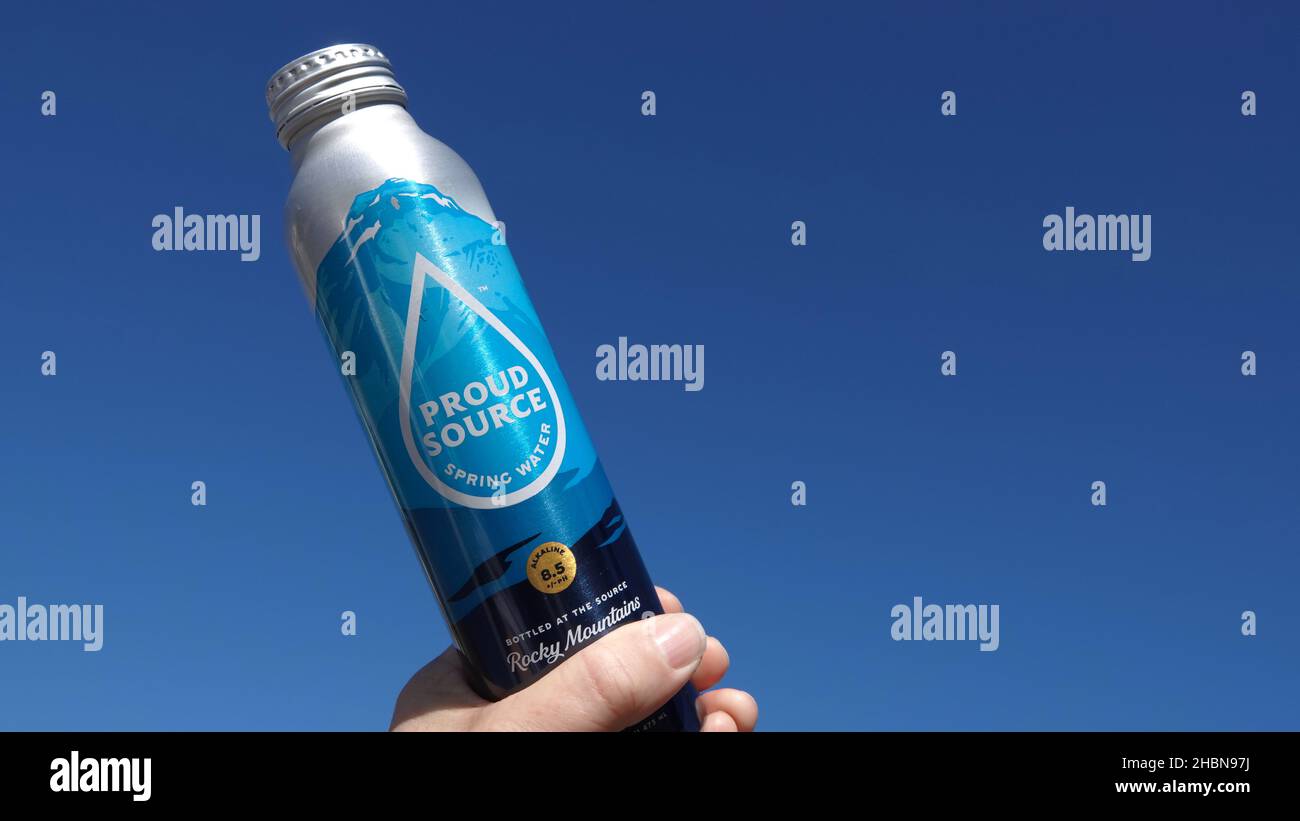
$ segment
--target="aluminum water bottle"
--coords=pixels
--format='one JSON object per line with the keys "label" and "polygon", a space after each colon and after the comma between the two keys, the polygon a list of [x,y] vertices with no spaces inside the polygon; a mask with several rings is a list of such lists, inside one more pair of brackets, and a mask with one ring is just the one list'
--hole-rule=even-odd
{"label": "aluminum water bottle", "polygon": [[[369,45],[347,44],[314,51],[284,66],[268,81],[267,100],[280,143],[290,152],[295,175],[285,210],[290,250],[453,636],[485,698],[501,698],[533,682],[586,645],[622,625],[663,610],[477,177],[455,152],[420,129],[405,109],[406,96],[384,55]],[[696,730],[695,691],[690,685],[634,729]]]}

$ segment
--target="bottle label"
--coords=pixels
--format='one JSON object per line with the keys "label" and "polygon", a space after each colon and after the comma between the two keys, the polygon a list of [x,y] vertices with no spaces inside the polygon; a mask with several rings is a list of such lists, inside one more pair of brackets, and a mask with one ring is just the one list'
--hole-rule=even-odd
{"label": "bottle label", "polygon": [[[432,489],[451,502],[475,508],[505,507],[522,502],[546,488],[561,466],[567,439],[564,412],[554,384],[544,365],[497,314],[434,262],[417,252],[414,262],[400,371],[400,419],[405,447],[413,465]],[[427,295],[433,324],[421,321]],[[486,295],[488,284],[476,287]]]}
{"label": "bottle label", "polygon": [[496,695],[532,680],[615,626],[658,612],[659,602],[508,250],[497,229],[430,185],[393,178],[355,198],[338,238],[317,269],[317,311],[339,362],[353,364],[344,377],[460,646]]}

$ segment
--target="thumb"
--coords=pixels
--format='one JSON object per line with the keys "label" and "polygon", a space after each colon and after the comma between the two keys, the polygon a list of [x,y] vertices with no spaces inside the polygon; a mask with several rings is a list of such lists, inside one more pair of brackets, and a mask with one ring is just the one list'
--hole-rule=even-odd
{"label": "thumb", "polygon": [[491,714],[490,726],[548,731],[618,731],[634,724],[670,700],[687,683],[698,666],[706,647],[706,635],[698,620],[685,612],[659,615],[622,626],[577,653],[533,685],[485,709]]}

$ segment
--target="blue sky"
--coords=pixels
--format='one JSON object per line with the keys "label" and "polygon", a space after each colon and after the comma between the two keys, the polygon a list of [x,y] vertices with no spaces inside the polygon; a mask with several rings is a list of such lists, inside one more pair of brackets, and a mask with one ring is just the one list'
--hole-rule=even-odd
{"label": "blue sky", "polygon": [[[1295,608],[1300,384],[1297,259],[1297,14],[1280,4],[1190,4],[1175,12],[1104,3],[1072,16],[1027,4],[987,13],[935,3],[853,8],[840,4],[393,4],[380,16],[340,3],[287,6],[230,2],[195,15],[170,7],[18,7],[8,12],[7,67],[0,84],[6,169],[0,403],[0,602],[103,603],[106,641],[98,654],[67,643],[0,642],[0,729],[292,729],[384,727],[405,678],[447,644],[446,630],[291,267],[279,213],[292,175],[261,100],[268,74],[297,55],[337,41],[373,42],[389,55],[423,129],[457,149],[480,175],[650,569],[732,650],[731,682],[756,694],[766,729],[1300,729],[1300,615]],[[151,219],[180,205],[188,212],[261,214],[262,257],[153,251]],[[890,608],[920,595],[929,603],[998,603],[1001,648],[984,654],[971,642],[892,642]],[[1153,215],[1152,257],[1043,251],[1042,219],[1065,210]],[[707,386],[597,381],[595,350],[618,340],[705,345]],[[958,93],[958,116],[940,116],[940,92]],[[358,613],[358,636],[339,635],[342,610]],[[958,353],[958,376],[939,376],[943,350]],[[1258,117],[1240,116],[1242,90],[1258,94]],[[790,245],[791,221],[808,223],[808,246]],[[788,503],[793,480],[808,483],[807,507]],[[1240,635],[1242,610],[1258,613],[1258,636]],[[57,116],[40,116],[41,91],[57,92]],[[39,374],[43,350],[58,353],[58,376]],[[190,505],[192,481],[208,483],[208,506]],[[657,93],[657,117],[639,115],[644,89]],[[1257,352],[1258,376],[1240,375],[1243,350]],[[1108,505],[1089,504],[1093,481],[1107,482]]]}

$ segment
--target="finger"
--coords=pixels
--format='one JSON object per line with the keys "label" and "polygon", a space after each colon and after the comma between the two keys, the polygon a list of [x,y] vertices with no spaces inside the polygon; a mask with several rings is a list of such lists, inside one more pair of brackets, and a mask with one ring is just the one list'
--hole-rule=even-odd
{"label": "finger", "polygon": [[721,681],[729,667],[729,656],[724,646],[716,638],[709,636],[707,640],[707,646],[700,664],[692,678],[692,683],[698,690],[703,691],[715,686]]}
{"label": "finger", "polygon": [[485,709],[488,726],[504,729],[571,731],[618,731],[634,724],[668,701],[684,686],[699,665],[706,646],[706,636],[700,623],[687,613],[660,615],[620,627],[569,658],[535,684]]}
{"label": "finger", "polygon": [[680,600],[676,595],[664,588],[660,587],[656,587],[657,592],[665,613],[677,613],[684,612],[683,606]]}
{"label": "finger", "polygon": [[756,701],[749,693],[739,690],[726,688],[702,693],[697,700],[697,710],[707,718],[718,713],[724,713],[731,717],[738,731],[749,732],[755,728],[758,717],[758,707]]}
{"label": "finger", "polygon": [[715,712],[707,715],[701,726],[701,732],[738,732],[737,726],[734,720],[727,712]]}

